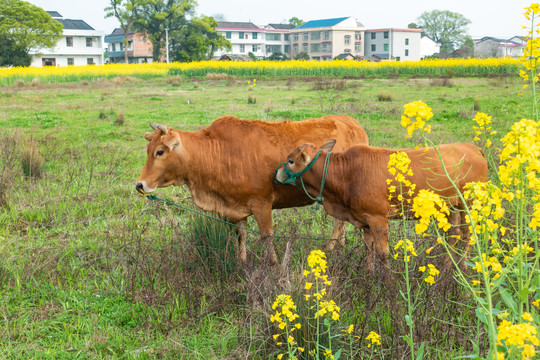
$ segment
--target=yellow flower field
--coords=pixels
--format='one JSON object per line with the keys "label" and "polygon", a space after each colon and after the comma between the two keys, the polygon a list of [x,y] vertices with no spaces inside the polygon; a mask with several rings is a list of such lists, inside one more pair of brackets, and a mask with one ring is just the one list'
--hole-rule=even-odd
{"label": "yellow flower field", "polygon": [[519,60],[506,58],[490,58],[486,59],[462,59],[405,61],[401,62],[391,61],[374,62],[339,60],[322,62],[318,61],[291,60],[287,61],[258,61],[242,62],[220,61],[206,61],[186,63],[118,64],[59,67],[30,67],[0,68],[0,84],[10,84],[17,80],[27,81],[36,78],[48,82],[58,82],[88,80],[101,77],[132,76],[144,78],[160,77],[169,75],[198,76],[204,76],[210,73],[223,73],[236,76],[335,76],[341,77],[350,76],[383,77],[410,76],[426,77],[437,76],[484,76],[488,74],[509,74],[518,72],[521,67]]}

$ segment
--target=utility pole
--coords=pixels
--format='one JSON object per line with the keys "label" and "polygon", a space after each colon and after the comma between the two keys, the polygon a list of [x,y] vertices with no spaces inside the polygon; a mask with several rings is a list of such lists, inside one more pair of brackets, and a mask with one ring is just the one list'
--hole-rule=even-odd
{"label": "utility pole", "polygon": [[168,30],[170,29],[166,28],[165,27],[166,37],[166,61],[168,65],[169,63],[169,47],[168,34]]}

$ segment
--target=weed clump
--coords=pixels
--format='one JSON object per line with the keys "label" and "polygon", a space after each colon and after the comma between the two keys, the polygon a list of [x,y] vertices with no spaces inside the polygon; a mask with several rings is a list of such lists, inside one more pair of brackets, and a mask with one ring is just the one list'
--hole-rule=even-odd
{"label": "weed clump", "polygon": [[40,178],[42,174],[42,170],[44,163],[44,159],[40,152],[38,147],[32,136],[27,141],[26,139],[21,155],[21,160],[22,170],[25,177],[32,178]]}
{"label": "weed clump", "polygon": [[381,93],[377,95],[377,100],[380,102],[389,102],[393,101],[393,96],[391,94],[387,93]]}

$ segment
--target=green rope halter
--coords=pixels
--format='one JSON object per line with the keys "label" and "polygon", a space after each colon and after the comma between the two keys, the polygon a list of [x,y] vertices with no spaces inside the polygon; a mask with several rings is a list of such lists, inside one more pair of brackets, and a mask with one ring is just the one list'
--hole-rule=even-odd
{"label": "green rope halter", "polygon": [[288,169],[285,162],[279,164],[275,172],[274,180],[277,184],[277,173],[280,167],[283,166],[283,170],[287,177],[282,183],[285,184],[293,184],[297,187],[300,187],[297,182],[297,179],[300,178],[302,188],[307,196],[312,200],[316,202],[316,204],[312,209],[318,210],[320,206],[324,200],[322,194],[328,172],[330,155],[332,154],[329,151],[324,163],[321,184],[319,193],[317,197],[312,197],[307,191],[304,184],[302,176],[305,173],[310,170],[313,165],[318,158],[322,151],[320,150],[306,168],[299,172],[293,172]]}

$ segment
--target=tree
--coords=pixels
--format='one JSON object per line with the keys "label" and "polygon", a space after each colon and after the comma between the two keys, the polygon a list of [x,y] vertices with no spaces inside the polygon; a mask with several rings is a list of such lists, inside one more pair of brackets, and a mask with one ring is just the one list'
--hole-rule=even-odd
{"label": "tree", "polygon": [[146,2],[137,12],[137,17],[136,28],[144,32],[153,46],[153,61],[159,61],[162,48],[164,44],[166,29],[171,33],[180,31],[189,25],[190,21],[186,18],[194,15],[195,0],[146,0]]}
{"label": "tree", "polygon": [[120,22],[120,26],[124,33],[124,60],[127,65],[128,61],[128,36],[131,29],[136,19],[137,11],[145,2],[144,0],[110,0],[110,6],[105,8],[106,13],[105,18],[114,17]]}
{"label": "tree", "polygon": [[223,37],[220,33],[214,29],[219,25],[213,17],[204,16],[192,18],[185,27],[180,30],[171,32],[171,52],[173,60],[183,62],[198,61],[205,60],[212,57],[215,51],[221,48],[231,49],[231,43]]}
{"label": "tree", "polygon": [[49,48],[54,47],[62,37],[63,31],[63,25],[59,22],[53,19],[47,12],[40,8],[25,1],[17,0],[0,0],[0,39],[2,39],[0,44],[3,66],[13,65],[14,66],[30,66],[31,58],[28,52],[32,49]]}
{"label": "tree", "polygon": [[310,57],[308,53],[306,52],[300,52],[293,58],[296,60],[310,60]]}
{"label": "tree", "polygon": [[302,20],[296,17],[293,17],[289,19],[289,24],[293,25],[295,28],[304,24],[305,22]]}
{"label": "tree", "polygon": [[463,42],[467,33],[466,26],[471,22],[461,14],[448,11],[433,10],[433,11],[422,13],[418,20],[418,24],[423,30],[425,34],[435,41],[441,43],[441,52],[448,53],[453,51],[455,47]]}
{"label": "tree", "polygon": [[275,51],[277,52],[273,52],[270,56],[266,58],[267,60],[280,61],[288,60],[287,56],[281,52],[279,51]]}
{"label": "tree", "polygon": [[474,43],[473,39],[469,36],[466,36],[463,42],[460,47],[460,48],[464,50],[463,56],[466,57],[474,57]]}

